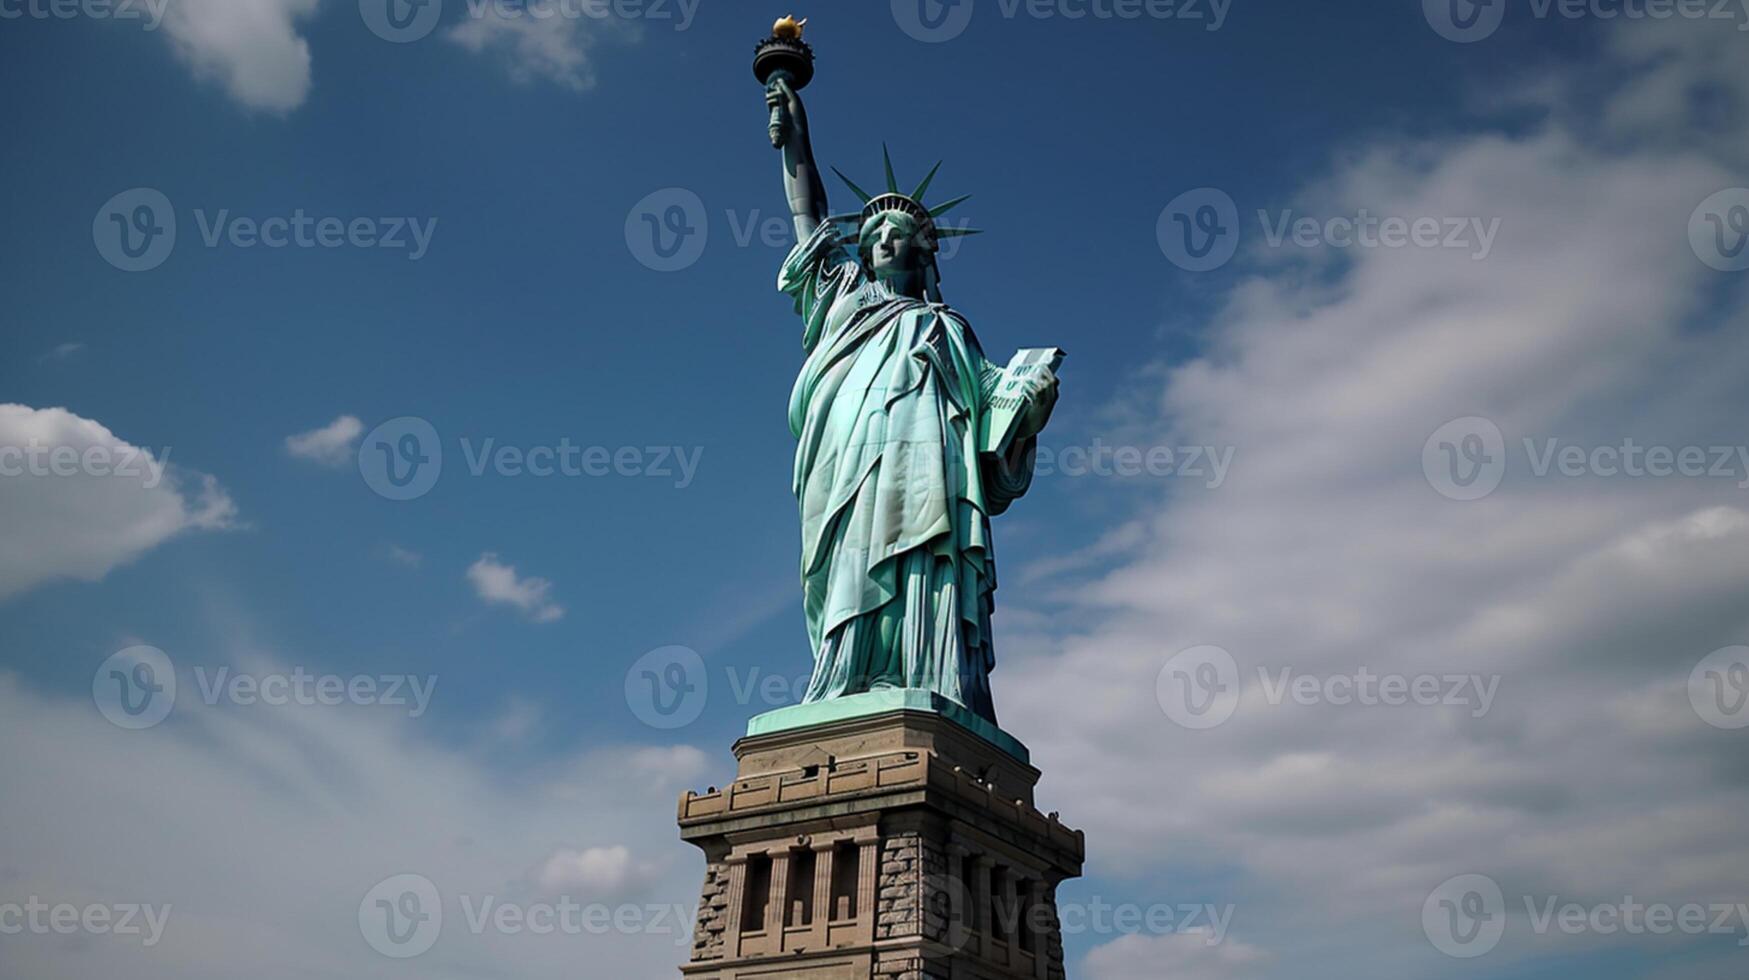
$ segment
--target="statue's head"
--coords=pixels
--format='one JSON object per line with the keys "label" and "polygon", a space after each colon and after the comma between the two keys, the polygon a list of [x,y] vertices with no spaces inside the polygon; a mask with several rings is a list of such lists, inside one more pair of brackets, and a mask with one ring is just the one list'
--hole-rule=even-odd
{"label": "statue's head", "polygon": [[875,214],[863,221],[858,238],[858,255],[862,264],[874,278],[891,283],[919,274],[933,262],[938,243],[930,232],[931,226],[902,211],[887,211]]}
{"label": "statue's head", "polygon": [[966,199],[962,196],[930,209],[921,200],[940,165],[936,165],[909,195],[898,191],[890,159],[883,147],[887,190],[879,195],[870,195],[841,173],[837,174],[864,203],[860,213],[835,216],[837,220],[857,222],[857,232],[843,240],[848,244],[855,243],[859,260],[870,276],[906,294],[938,299],[936,257],[941,237],[978,233],[974,228],[938,228],[934,219]]}

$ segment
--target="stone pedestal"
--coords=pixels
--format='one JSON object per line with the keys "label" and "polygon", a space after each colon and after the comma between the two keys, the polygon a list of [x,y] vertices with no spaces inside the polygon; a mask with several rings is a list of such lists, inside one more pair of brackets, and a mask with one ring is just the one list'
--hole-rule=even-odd
{"label": "stone pedestal", "polygon": [[778,730],[767,719],[733,747],[739,765],[735,781],[724,788],[683,795],[679,805],[680,836],[705,851],[707,870],[686,980],[1063,980],[1063,954],[1055,898],[1058,883],[1081,875],[1084,836],[1034,808],[1033,791],[1040,774],[1025,758],[1025,749],[1005,736],[995,741],[939,713],[903,708]]}

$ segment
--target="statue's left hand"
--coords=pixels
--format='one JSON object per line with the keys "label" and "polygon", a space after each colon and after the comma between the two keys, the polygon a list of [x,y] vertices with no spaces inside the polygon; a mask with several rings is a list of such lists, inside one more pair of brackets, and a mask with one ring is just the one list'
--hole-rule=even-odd
{"label": "statue's left hand", "polygon": [[1059,394],[1059,380],[1053,371],[1041,365],[1028,379],[1026,394],[1027,407],[1017,433],[1018,438],[1029,438],[1040,433],[1048,422]]}

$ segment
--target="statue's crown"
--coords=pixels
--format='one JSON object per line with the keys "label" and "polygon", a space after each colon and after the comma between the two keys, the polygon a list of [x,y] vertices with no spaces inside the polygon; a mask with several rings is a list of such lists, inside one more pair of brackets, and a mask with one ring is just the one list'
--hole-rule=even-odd
{"label": "statue's crown", "polygon": [[[862,211],[833,216],[832,221],[855,222],[859,227],[877,214],[902,213],[917,221],[922,235],[931,242],[944,237],[953,237],[980,233],[980,229],[939,227],[934,220],[968,199],[970,195],[964,195],[932,207],[923,203],[923,196],[941,165],[939,160],[908,195],[899,190],[889,152],[883,143],[883,157],[886,191],[872,196],[834,167],[834,171],[863,203]],[[853,231],[845,241],[854,242],[858,236]]]}

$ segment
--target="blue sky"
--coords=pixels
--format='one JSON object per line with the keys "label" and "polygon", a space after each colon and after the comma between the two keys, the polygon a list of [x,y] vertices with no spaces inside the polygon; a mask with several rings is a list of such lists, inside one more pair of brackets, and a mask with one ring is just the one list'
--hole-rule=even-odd
{"label": "blue sky", "polygon": [[[877,180],[884,140],[905,182],[945,159],[932,196],[975,195],[952,216],[984,229],[943,261],[944,290],[997,360],[1018,346],[1064,346],[1063,395],[1045,442],[1055,467],[998,523],[998,711],[1045,771],[1040,803],[1089,832],[1090,868],[1063,901],[1230,908],[1230,929],[1071,935],[1070,974],[1089,977],[1427,976],[1740,977],[1749,920],[1726,936],[1537,931],[1527,906],[1745,903],[1745,731],[1709,721],[1686,685],[1749,640],[1742,262],[1749,15],[1605,17],[1622,6],[1507,7],[1460,42],[1439,3],[1194,3],[1169,16],[1062,16],[1117,7],[979,1],[946,10],[951,36],[919,32],[905,1],[805,10],[820,66],[806,98],[819,157],[864,183]],[[0,955],[36,977],[230,975],[282,947],[307,976],[481,975],[670,975],[685,951],[656,930],[584,937],[447,933],[419,960],[380,958],[358,935],[358,897],[390,875],[413,871],[457,895],[653,904],[694,902],[702,864],[671,826],[675,794],[725,780],[745,718],[788,699],[736,692],[806,674],[785,401],[800,360],[799,329],[773,284],[788,238],[757,233],[786,207],[748,57],[778,9],[673,4],[600,20],[449,1],[427,37],[391,44],[344,0],[171,0],[154,26],[0,0],[5,132],[0,446],[140,447],[169,467],[163,480],[34,472],[0,475],[0,724],[19,751],[1,765],[0,901],[173,903],[164,941],[147,950],[118,936],[0,936]],[[437,678],[428,707],[203,704],[200,682],[222,667],[250,674]],[[1324,681],[1371,673],[1494,680],[1490,706],[1333,704],[1270,703],[1279,670]],[[92,705],[93,676],[113,653],[142,644],[165,651],[181,688],[164,724],[124,731]],[[1422,901],[1464,873],[1502,887],[1507,936],[1479,959],[1443,956],[1422,926]],[[437,483],[410,501],[375,493],[357,462],[410,417],[427,422],[444,457]],[[1180,725],[1165,684],[1182,650],[1226,654],[1245,690],[1230,725]],[[632,690],[651,650],[695,650],[711,687],[691,725],[658,729]],[[143,188],[176,220],[175,246],[148,270],[118,268],[110,214],[132,215]],[[468,464],[484,445],[520,452],[571,445],[626,460],[608,475],[539,476]],[[254,225],[304,216],[409,245],[248,245]],[[1719,473],[1631,477],[1598,461],[1627,440],[1719,461]],[[1197,272],[1171,238],[1206,203],[1225,204],[1231,259]],[[1498,488],[1476,499],[1438,474],[1472,436],[1507,464]],[[644,227],[676,204],[693,230],[683,268],[661,270]],[[1351,243],[1366,216],[1435,223],[1426,244]],[[1175,461],[1126,475],[1081,470],[1105,446]],[[1552,442],[1584,457],[1570,472],[1537,462]]]}

